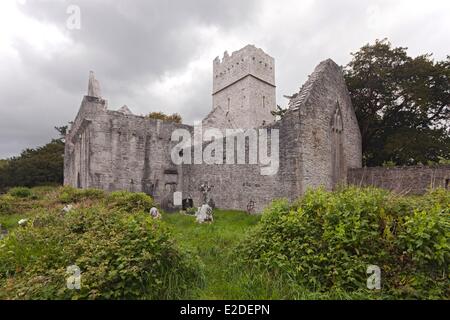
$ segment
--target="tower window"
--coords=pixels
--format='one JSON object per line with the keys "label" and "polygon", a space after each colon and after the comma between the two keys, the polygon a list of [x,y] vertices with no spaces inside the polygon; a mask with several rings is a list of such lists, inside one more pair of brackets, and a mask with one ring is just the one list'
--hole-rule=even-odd
{"label": "tower window", "polygon": [[263,96],[262,99],[262,107],[265,108],[265,96]]}

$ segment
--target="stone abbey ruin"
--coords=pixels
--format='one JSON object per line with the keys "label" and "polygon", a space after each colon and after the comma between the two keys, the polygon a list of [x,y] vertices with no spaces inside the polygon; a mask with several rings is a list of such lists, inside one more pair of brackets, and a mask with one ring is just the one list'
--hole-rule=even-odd
{"label": "stone abbey ruin", "polygon": [[[78,188],[97,188],[110,191],[124,190],[148,193],[166,209],[176,208],[173,199],[175,192],[181,192],[183,198],[191,198],[195,207],[202,203],[202,193],[198,186],[204,183],[212,184],[211,197],[218,208],[246,210],[251,205],[257,213],[275,198],[296,199],[309,188],[323,186],[330,190],[341,184],[374,185],[394,190],[420,193],[430,186],[449,186],[450,167],[403,168],[362,168],[361,134],[343,76],[341,68],[330,59],[320,63],[297,94],[291,95],[287,111],[279,120],[272,113],[276,108],[275,64],[274,59],[252,44],[247,46],[229,55],[225,52],[222,61],[217,57],[213,62],[213,77],[212,110],[202,121],[202,128],[233,129],[263,129],[269,132],[277,130],[279,135],[278,166],[276,173],[271,175],[261,175],[261,163],[174,164],[170,154],[179,141],[172,141],[172,133],[179,128],[194,134],[194,126],[152,119],[132,114],[126,106],[115,111],[107,109],[107,101],[101,97],[99,84],[92,72],[89,80],[88,93],[83,99],[78,113],[66,137],[64,173],[64,183]],[[223,138],[223,150],[229,151]]]}

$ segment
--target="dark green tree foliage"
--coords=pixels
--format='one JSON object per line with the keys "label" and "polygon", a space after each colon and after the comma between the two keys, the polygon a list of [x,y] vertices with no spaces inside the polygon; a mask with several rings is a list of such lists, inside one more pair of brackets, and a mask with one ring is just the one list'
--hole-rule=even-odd
{"label": "dark green tree foliage", "polygon": [[[2,162],[0,166],[0,191],[4,191],[10,187],[21,186],[31,187],[40,185],[53,184],[62,184],[63,180],[64,146],[63,137],[58,139],[54,139],[49,143],[44,146],[33,149],[26,149],[18,156]],[[60,131],[61,135],[64,132]]]}
{"label": "dark green tree foliage", "polygon": [[277,105],[276,108],[276,110],[271,111],[271,114],[274,116],[278,116],[283,117],[288,109],[283,109],[281,106]]}
{"label": "dark green tree foliage", "polygon": [[367,44],[357,52],[352,54],[354,59],[345,67],[345,77],[356,113],[362,134],[364,164],[370,166],[381,165],[385,162],[390,161],[400,165],[424,164],[450,158],[450,55],[443,61],[433,61],[431,54],[422,55],[415,58],[409,57],[406,52],[407,48],[393,48],[388,40],[384,39],[372,45]]}

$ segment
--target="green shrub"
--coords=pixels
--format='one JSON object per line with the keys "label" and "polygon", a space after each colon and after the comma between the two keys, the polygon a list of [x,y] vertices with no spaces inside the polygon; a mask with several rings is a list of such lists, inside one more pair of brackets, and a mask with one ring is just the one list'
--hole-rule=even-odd
{"label": "green shrub", "polygon": [[107,201],[109,206],[118,210],[121,210],[129,213],[143,211],[147,212],[154,206],[154,202],[151,196],[144,193],[135,193],[124,191],[116,191],[109,194]]}
{"label": "green shrub", "polygon": [[401,262],[404,267],[400,270],[401,282],[396,293],[403,295],[412,295],[418,298],[422,297],[437,298],[444,298],[443,292],[447,294],[446,299],[450,298],[449,281],[449,275],[448,270],[450,258],[450,220],[449,218],[450,210],[444,210],[438,205],[426,210],[415,209],[412,215],[405,217],[403,225],[400,229],[395,243],[401,256]]}
{"label": "green shrub", "polygon": [[[0,298],[7,299],[174,299],[186,297],[190,289],[201,284],[202,276],[199,272],[200,265],[196,257],[178,248],[163,222],[153,220],[146,213],[128,214],[118,210],[108,210],[103,206],[96,206],[83,209],[72,210],[63,217],[55,212],[38,214],[27,227],[18,229],[0,242]],[[81,269],[81,290],[71,290],[66,287],[67,268],[73,264]]]}
{"label": "green shrub", "polygon": [[13,203],[14,199],[11,195],[5,194],[7,195],[1,195],[0,198],[0,214],[9,214],[13,213]]}
{"label": "green shrub", "polygon": [[26,187],[16,187],[9,189],[8,194],[14,197],[19,198],[29,198],[33,196],[33,193],[31,189]]}
{"label": "green shrub", "polygon": [[48,197],[49,195],[50,194],[55,192],[55,190],[57,190],[59,186],[55,185],[45,185],[43,186],[39,186],[31,188],[32,191],[34,195],[36,195],[40,198]]}
{"label": "green shrub", "polygon": [[429,208],[438,205],[447,210],[450,211],[450,192],[447,190],[443,188],[439,188],[437,189],[433,189],[423,196],[419,197],[416,201],[420,202],[419,206]]}
{"label": "green shrub", "polygon": [[75,203],[80,202],[86,200],[99,200],[105,198],[105,193],[103,190],[95,189],[77,189],[69,186],[65,186],[60,189],[60,192],[58,198],[60,202],[66,204],[71,203]]}
{"label": "green shrub", "polygon": [[[370,265],[378,265],[382,272],[382,292],[393,297],[412,298],[445,298],[449,296],[448,285],[448,275],[450,227],[450,214],[447,191],[438,190],[421,198],[400,197],[379,189],[369,188],[364,189],[347,188],[333,193],[322,190],[308,191],[303,198],[291,205],[285,200],[274,201],[265,211],[259,225],[238,246],[238,259],[244,264],[261,266],[261,268],[285,275],[301,285],[315,291],[344,290],[351,293],[365,288],[367,279],[366,269]],[[429,200],[436,197],[442,200],[438,201]]]}

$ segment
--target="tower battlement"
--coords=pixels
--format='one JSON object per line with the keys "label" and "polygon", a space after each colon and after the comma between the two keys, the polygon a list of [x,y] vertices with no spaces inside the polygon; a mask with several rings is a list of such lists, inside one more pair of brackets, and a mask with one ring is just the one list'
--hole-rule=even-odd
{"label": "tower battlement", "polygon": [[223,58],[216,57],[213,62],[213,94],[218,92],[247,76],[252,76],[275,87],[275,63],[273,58],[267,54],[262,49],[257,48],[253,45],[248,45],[243,48],[232,53],[231,56],[225,51]]}
{"label": "tower battlement", "polygon": [[275,80],[275,60],[261,49],[257,48],[253,45],[248,45],[243,48],[232,53],[231,56],[225,51],[222,61],[217,56],[213,62],[213,91],[212,95],[213,109],[211,112],[203,121],[204,127],[225,128],[255,128],[273,122],[275,119],[271,112],[276,109]]}

